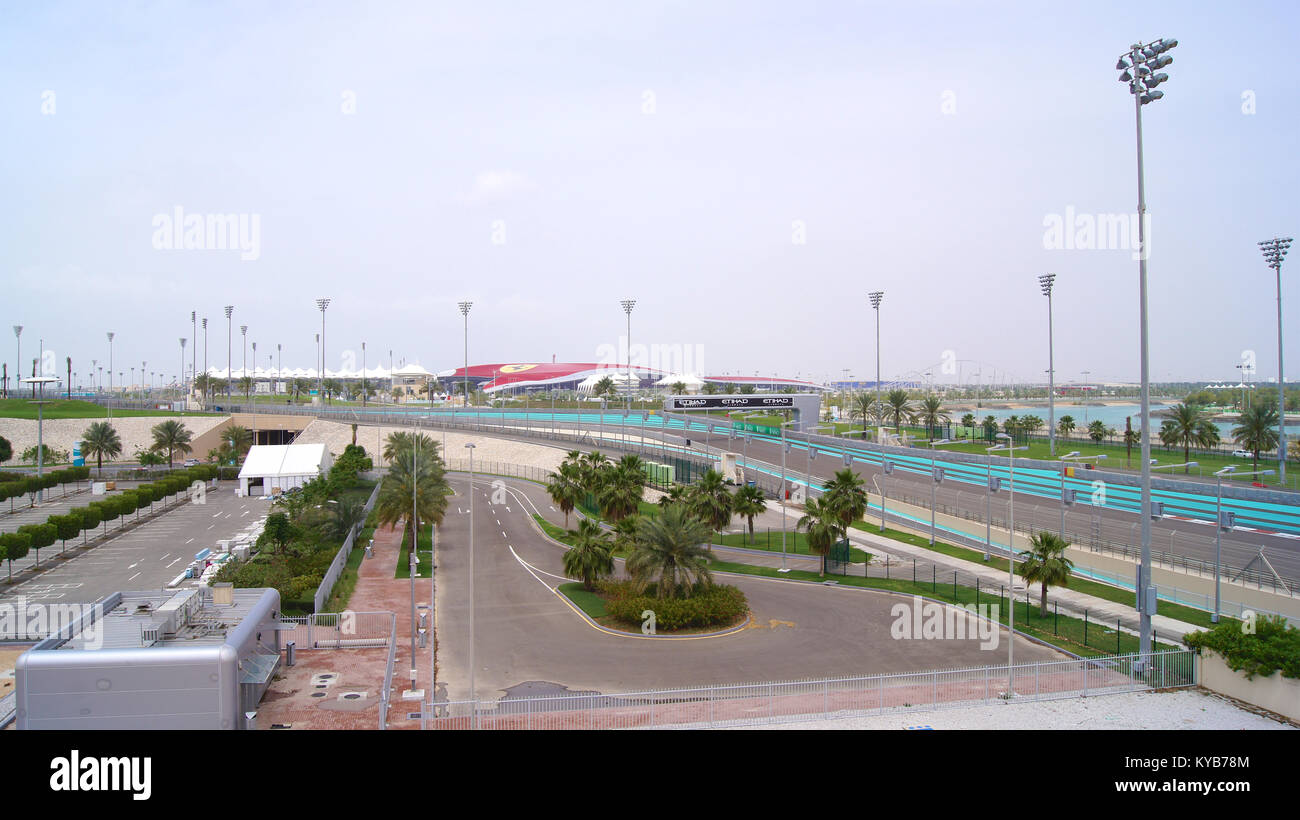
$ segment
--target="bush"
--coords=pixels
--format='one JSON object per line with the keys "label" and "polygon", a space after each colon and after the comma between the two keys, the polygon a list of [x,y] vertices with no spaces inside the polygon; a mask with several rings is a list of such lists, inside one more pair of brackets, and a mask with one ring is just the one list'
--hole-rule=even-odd
{"label": "bush", "polygon": [[79,515],[80,524],[83,531],[91,531],[98,527],[101,522],[99,511],[91,506],[76,508],[70,512]]}
{"label": "bush", "polygon": [[747,600],[740,590],[732,586],[717,584],[696,586],[689,597],[660,598],[637,593],[631,581],[602,581],[597,584],[597,589],[606,599],[606,610],[609,615],[624,623],[640,625],[643,621],[642,612],[649,610],[654,612],[657,629],[665,631],[730,625],[745,615],[748,610]]}
{"label": "bush", "polygon": [[0,559],[11,562],[25,557],[30,550],[32,539],[30,534],[25,532],[0,533]]}
{"label": "bush", "polygon": [[1283,677],[1300,678],[1300,629],[1289,625],[1283,616],[1266,616],[1256,620],[1254,634],[1242,632],[1244,624],[1233,621],[1221,621],[1213,630],[1188,633],[1183,640],[1187,646],[1197,649],[1208,648],[1221,655],[1231,669],[1245,673],[1249,680],[1258,675],[1266,677],[1280,670]]}

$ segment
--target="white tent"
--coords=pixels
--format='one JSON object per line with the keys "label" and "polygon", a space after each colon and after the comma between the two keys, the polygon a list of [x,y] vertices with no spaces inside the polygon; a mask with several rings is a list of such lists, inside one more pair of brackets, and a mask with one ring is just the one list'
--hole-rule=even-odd
{"label": "white tent", "polygon": [[688,390],[696,390],[702,388],[704,384],[703,380],[693,375],[681,375],[680,374],[666,376],[655,383],[656,386],[663,387],[670,387],[678,382],[682,382]]}
{"label": "white tent", "polygon": [[258,445],[251,447],[239,474],[239,495],[248,495],[250,481],[261,479],[264,494],[272,494],[273,487],[283,490],[299,487],[318,476],[328,472],[332,465],[332,457],[325,445],[321,444]]}

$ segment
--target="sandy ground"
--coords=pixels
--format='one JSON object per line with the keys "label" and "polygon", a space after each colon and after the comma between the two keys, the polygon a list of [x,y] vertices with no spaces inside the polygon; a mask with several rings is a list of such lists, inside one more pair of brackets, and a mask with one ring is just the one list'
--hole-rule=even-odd
{"label": "sandy ground", "polygon": [[[122,442],[122,459],[130,459],[137,450],[146,449],[154,443],[150,429],[166,419],[162,417],[126,417],[112,419],[111,422]],[[44,421],[43,440],[49,448],[66,451],[70,457],[75,443],[80,441],[84,432],[96,419],[51,419]],[[11,441],[16,459],[24,450],[37,444],[38,424],[36,420],[0,418],[0,435]],[[227,420],[225,416],[182,416],[176,418],[183,422],[194,438]],[[207,454],[199,454],[200,459]],[[87,464],[94,464],[88,459]]]}
{"label": "sandy ground", "polygon": [[[469,435],[455,432],[445,432],[446,458],[450,463],[468,459],[465,443],[475,443],[474,456],[476,465],[486,462],[496,462],[534,467],[546,471],[557,470],[566,450],[560,448],[495,438],[482,434]],[[325,443],[332,454],[339,455],[352,441],[352,430],[350,424],[319,420],[315,420],[295,439],[295,443]],[[392,432],[410,432],[411,428],[392,426],[357,426],[356,440],[376,462],[376,466],[382,466],[383,443]],[[425,430],[425,434],[442,446],[445,434],[440,430]]]}
{"label": "sandy ground", "polygon": [[1296,727],[1245,709],[1230,700],[1205,690],[1197,689],[1172,692],[1115,694],[1095,697],[973,707],[846,719],[805,721],[743,728],[880,730],[885,729],[1030,729],[1137,730],[1182,729],[1213,730],[1247,730],[1292,729]]}
{"label": "sandy ground", "polygon": [[28,649],[28,645],[17,648],[0,648],[0,698],[14,691],[14,667],[17,657]]}

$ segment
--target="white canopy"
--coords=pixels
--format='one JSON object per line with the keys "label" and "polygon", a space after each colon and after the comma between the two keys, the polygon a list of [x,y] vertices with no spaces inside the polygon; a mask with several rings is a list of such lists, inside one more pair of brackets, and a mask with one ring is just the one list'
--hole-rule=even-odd
{"label": "white canopy", "polygon": [[701,379],[693,375],[679,375],[666,376],[655,383],[656,386],[671,386],[678,382],[682,382],[688,388],[702,387],[705,382]]}
{"label": "white canopy", "polygon": [[265,493],[270,493],[273,487],[285,490],[300,486],[328,471],[332,465],[332,458],[324,443],[281,445],[256,445],[250,448],[239,476],[241,494],[247,494],[249,481],[261,479]]}

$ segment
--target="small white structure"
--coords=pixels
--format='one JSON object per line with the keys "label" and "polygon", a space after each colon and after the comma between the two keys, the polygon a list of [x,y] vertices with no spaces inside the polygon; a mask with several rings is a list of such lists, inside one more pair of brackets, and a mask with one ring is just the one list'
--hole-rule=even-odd
{"label": "small white structure", "polygon": [[249,484],[260,479],[262,483],[262,494],[274,494],[276,490],[283,491],[301,486],[320,475],[327,473],[332,465],[332,457],[324,443],[273,445],[258,445],[251,447],[239,475],[239,494],[245,496],[249,494]]}

